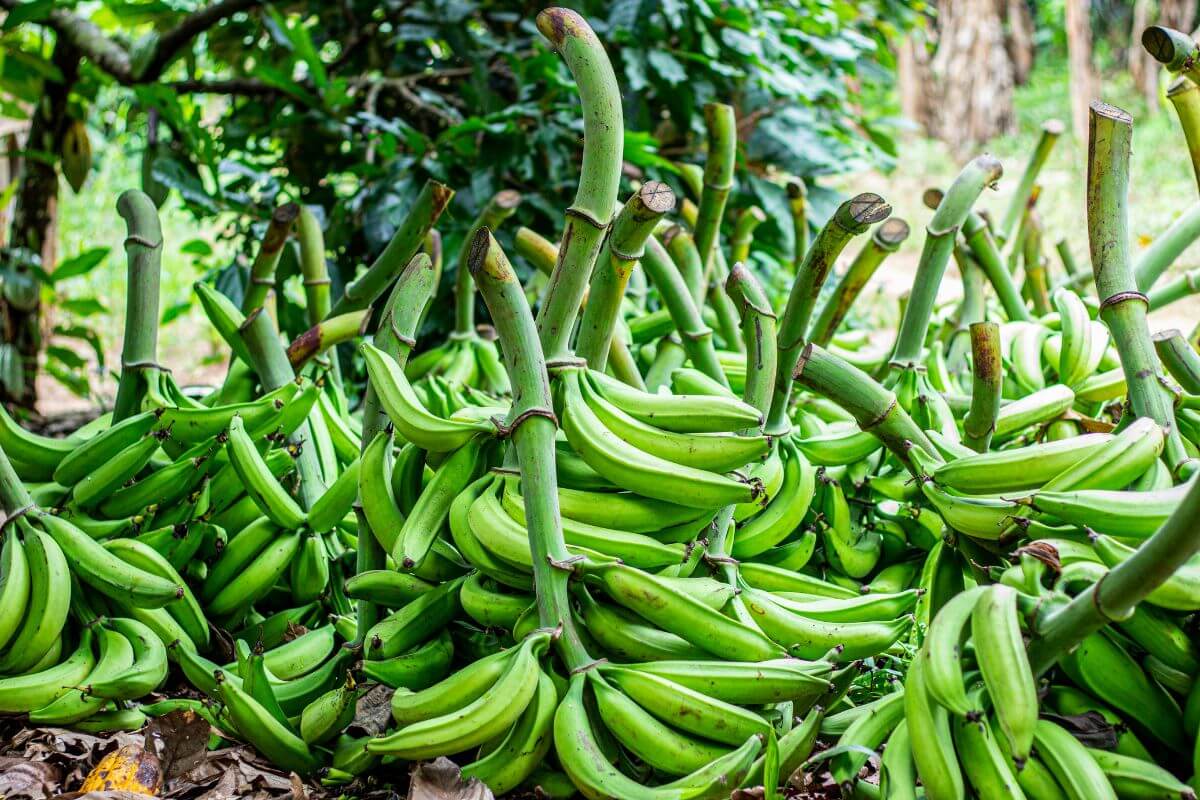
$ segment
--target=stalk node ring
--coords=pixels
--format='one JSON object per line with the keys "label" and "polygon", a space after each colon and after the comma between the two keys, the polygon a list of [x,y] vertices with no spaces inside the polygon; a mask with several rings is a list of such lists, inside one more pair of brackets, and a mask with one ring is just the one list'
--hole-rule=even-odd
{"label": "stalk node ring", "polygon": [[507,423],[499,417],[492,417],[491,422],[496,427],[498,437],[502,439],[510,438],[517,430],[521,424],[534,417],[541,417],[550,420],[556,428],[560,425],[554,411],[547,408],[533,407],[518,414],[511,423]]}
{"label": "stalk node ring", "polygon": [[133,244],[142,246],[152,250],[160,248],[163,243],[161,237],[156,243],[138,234],[131,234],[126,237],[123,243],[126,247]]}
{"label": "stalk node ring", "polygon": [[[580,666],[571,669],[569,673],[572,676],[590,671],[609,663],[609,659],[601,657]],[[558,629],[561,631],[561,624]]]}
{"label": "stalk node ring", "polygon": [[574,217],[584,222],[597,230],[603,231],[607,229],[611,223],[611,216],[608,222],[602,222],[588,212],[573,205],[566,210],[565,214],[570,217]]}
{"label": "stalk node ring", "polygon": [[1109,307],[1128,300],[1139,300],[1149,308],[1149,299],[1144,293],[1134,290],[1127,290],[1114,293],[1102,301],[1099,306],[1099,312],[1103,312]]}
{"label": "stalk node ring", "polygon": [[30,503],[15,510],[6,516],[4,520],[0,523],[0,533],[3,533],[10,524],[22,517],[37,509],[36,504]]}

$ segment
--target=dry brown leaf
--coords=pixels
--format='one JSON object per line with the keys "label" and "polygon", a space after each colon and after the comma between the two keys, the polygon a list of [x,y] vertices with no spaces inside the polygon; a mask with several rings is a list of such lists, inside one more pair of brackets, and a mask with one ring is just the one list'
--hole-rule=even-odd
{"label": "dry brown leaf", "polygon": [[408,796],[408,800],[495,800],[493,793],[475,777],[466,782],[462,780],[460,767],[446,757],[440,757],[434,761],[420,764],[412,773]]}
{"label": "dry brown leaf", "polygon": [[30,761],[24,758],[0,757],[0,797],[11,798],[27,797],[32,798],[42,798],[53,794],[57,791],[63,776],[60,768],[43,761]]}
{"label": "dry brown leaf", "polygon": [[163,773],[168,781],[185,775],[205,762],[207,758],[207,745],[210,728],[209,723],[193,711],[181,709],[153,719],[145,730],[145,746],[152,752],[156,754],[162,763]]}

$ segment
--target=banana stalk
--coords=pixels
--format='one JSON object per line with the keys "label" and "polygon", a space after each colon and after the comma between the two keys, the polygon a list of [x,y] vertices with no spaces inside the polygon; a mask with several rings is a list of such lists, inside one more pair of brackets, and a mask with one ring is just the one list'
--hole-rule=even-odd
{"label": "banana stalk", "polygon": [[426,182],[404,221],[399,227],[383,251],[363,274],[345,288],[343,295],[330,311],[330,315],[338,315],[367,308],[381,295],[407,265],[422,246],[428,233],[454,197],[454,191],[435,181]]}
{"label": "banana stalk", "polygon": [[1114,621],[1129,618],[1136,605],[1183,567],[1200,549],[1200,481],[1195,481],[1166,522],[1126,560],[1111,569],[1103,578],[1075,596],[1069,603],[1038,621],[1028,652],[1034,675],[1041,675],[1089,636]]}
{"label": "banana stalk", "polygon": [[1166,95],[1176,112],[1183,130],[1197,185],[1200,186],[1200,86],[1185,77],[1180,76],[1173,80],[1166,91]]}
{"label": "banana stalk", "polygon": [[1152,337],[1156,351],[1163,365],[1184,390],[1190,394],[1200,394],[1200,356],[1179,330],[1173,329],[1159,332]]}
{"label": "banana stalk", "polygon": [[[535,322],[514,270],[489,230],[482,227],[471,242],[468,265],[496,327],[513,389],[513,402],[507,424],[520,467],[520,484],[528,534],[540,625],[545,629],[561,631],[555,641],[569,670],[573,671],[593,663],[575,627],[569,603],[568,588],[572,560],[564,541],[559,505],[554,444],[557,429],[545,360],[538,344]],[[538,23],[543,24],[544,11]]]}
{"label": "banana stalk", "polygon": [[789,431],[788,407],[792,385],[792,374],[799,363],[814,305],[837,257],[852,238],[866,231],[871,225],[888,217],[892,209],[878,194],[862,193],[841,204],[819,233],[804,257],[792,286],[786,307],[779,321],[778,336],[779,367],[766,428],[767,434],[780,435]]}
{"label": "banana stalk", "polygon": [[[712,331],[703,321],[683,276],[676,268],[666,250],[655,238],[651,237],[647,242],[641,263],[649,279],[654,283],[663,304],[668,310],[682,343],[695,367],[723,385],[728,387],[728,381],[719,361],[712,339]],[[679,238],[691,238],[674,228],[675,234],[670,241],[672,246]]]}
{"label": "banana stalk", "polygon": [[909,225],[903,219],[892,217],[876,227],[871,236],[842,275],[832,294],[821,309],[810,336],[811,341],[826,348],[866,284],[886,258],[897,250],[910,234]]}
{"label": "banana stalk", "polygon": [[631,274],[642,258],[646,242],[659,220],[675,206],[675,195],[665,183],[651,181],[642,185],[624,205],[614,221],[610,233],[602,247],[593,272],[588,293],[588,302],[581,318],[577,343],[577,354],[586,360],[591,368],[602,372],[607,364],[621,303]]}
{"label": "banana stalk", "polygon": [[1043,123],[1039,140],[1031,154],[995,235],[1002,242],[1007,242],[1029,204],[1037,178],[1056,142],[1064,130],[1063,122],[1052,118]]}
{"label": "banana stalk", "polygon": [[146,372],[161,369],[157,362],[157,335],[160,323],[159,318],[161,259],[163,240],[157,209],[152,200],[140,190],[133,189],[123,192],[117,201],[117,211],[126,222],[127,234],[124,244],[128,259],[127,286],[127,308],[120,380],[112,414],[113,425],[139,412],[147,389]]}
{"label": "banana stalk", "polygon": [[[16,514],[32,508],[33,501],[24,483],[18,475],[4,449],[0,447],[0,505],[6,517],[6,523]],[[11,536],[15,534],[11,530],[7,535]]]}
{"label": "banana stalk", "polygon": [[768,219],[765,212],[757,206],[751,206],[744,209],[737,217],[731,243],[730,257],[734,264],[746,261],[749,257],[755,229]]}
{"label": "banana stalk", "polygon": [[910,296],[901,324],[900,333],[890,361],[893,368],[905,369],[920,362],[924,342],[937,294],[959,230],[983,189],[998,180],[1003,172],[1000,162],[990,155],[982,155],[975,158],[964,167],[942,199],[927,228],[927,233]]}
{"label": "banana stalk", "polygon": [[575,12],[565,8],[550,8],[538,13],[537,28],[563,58],[576,81],[581,100],[584,120],[584,144],[580,180],[574,201],[567,211],[565,228],[556,264],[537,318],[537,327],[545,358],[550,361],[570,356],[570,340],[578,313],[615,206],[620,174],[624,126],[620,91],[610,62],[602,44],[585,20]]}
{"label": "banana stalk", "polygon": [[515,212],[522,199],[520,193],[512,190],[501,190],[490,199],[473,222],[466,234],[459,255],[454,289],[455,305],[455,333],[460,336],[473,335],[475,325],[475,307],[474,290],[467,262],[468,247],[476,231],[483,227],[495,230]]}
{"label": "banana stalk", "polygon": [[1200,83],[1200,47],[1188,34],[1163,26],[1148,26],[1143,32],[1141,39],[1143,47],[1170,72],[1178,73],[1196,83]]}
{"label": "banana stalk", "polygon": [[662,239],[692,298],[695,306],[702,308],[706,292],[706,285],[703,265],[693,236],[680,226],[676,225],[667,229],[662,235]]}
{"label": "banana stalk", "polygon": [[1147,320],[1148,299],[1137,287],[1129,256],[1128,187],[1132,116],[1120,109],[1096,100],[1090,107],[1087,196],[1089,243],[1097,293],[1101,301],[1100,316],[1110,330],[1119,354],[1133,412],[1138,417],[1150,417],[1167,429],[1166,456],[1169,464],[1177,469],[1188,459],[1174,419],[1173,398],[1169,389],[1163,385],[1159,364],[1150,337]]}
{"label": "banana stalk", "polygon": [[1200,235],[1200,202],[1191,206],[1175,219],[1167,229],[1156,237],[1152,244],[1143,251],[1134,263],[1133,269],[1138,291],[1147,292],[1177,259]]}
{"label": "banana stalk", "polygon": [[331,306],[330,280],[326,261],[324,237],[318,220],[308,207],[301,207],[297,223],[297,235],[300,246],[300,266],[306,300],[306,316],[310,325],[315,325],[328,316]]}
{"label": "banana stalk", "polygon": [[1066,238],[1061,238],[1054,245],[1065,273],[1064,285],[1079,285],[1091,278],[1090,271],[1085,272],[1080,269],[1069,243]]}
{"label": "banana stalk", "polygon": [[895,394],[881,385],[864,372],[838,357],[809,342],[804,348],[793,372],[793,379],[809,389],[828,398],[853,416],[861,429],[874,434],[885,446],[889,448],[914,476],[919,476],[920,472],[910,458],[909,451],[910,443],[919,447],[934,461],[938,460],[937,451],[926,435],[899,404]]}
{"label": "banana stalk", "polygon": [[[410,261],[395,283],[380,320],[373,344],[394,359],[403,368],[412,349],[419,322],[430,304],[437,285],[437,275],[427,254],[417,254]],[[356,504],[356,516],[359,534],[357,538],[356,575],[386,567],[386,552],[372,531],[360,504]],[[363,401],[361,450],[365,451],[389,422],[380,402],[375,387],[368,380]],[[366,633],[378,620],[378,606],[366,599],[358,601],[356,639],[361,644]]]}
{"label": "banana stalk", "polygon": [[1050,312],[1049,283],[1041,248],[1042,232],[1040,218],[1032,208],[1026,218],[1026,232],[1023,242],[1023,261],[1026,279],[1024,285],[1037,315],[1042,316]]}
{"label": "banana stalk", "polygon": [[246,314],[266,303],[270,292],[275,283],[275,273],[284,246],[300,213],[300,206],[294,203],[287,203],[275,209],[269,222],[250,271],[249,281],[243,296],[241,311]]}
{"label": "banana stalk", "polygon": [[963,422],[963,443],[977,452],[986,452],[995,429],[1003,387],[1003,368],[998,324],[991,322],[977,322],[970,325],[973,385],[970,408]]}
{"label": "banana stalk", "polygon": [[695,240],[705,272],[705,284],[710,283],[714,277],[715,264],[713,258],[729,193],[732,189],[736,157],[736,120],[733,107],[720,103],[707,103],[704,108],[708,152],[704,167],[702,192],[700,196],[699,211],[694,227]]}
{"label": "banana stalk", "polygon": [[793,178],[786,183],[793,228],[794,244],[792,263],[792,273],[797,274],[808,249],[809,239],[809,233],[807,215],[807,189],[803,179]]}
{"label": "banana stalk", "polygon": [[1147,292],[1150,311],[1154,311],[1190,295],[1200,292],[1200,269],[1196,269],[1184,273],[1166,283],[1153,288]]}
{"label": "banana stalk", "polygon": [[970,212],[963,224],[963,232],[968,248],[992,285],[1008,319],[1012,321],[1030,321],[1032,317],[1007,267],[1003,261],[996,243],[985,220],[978,213]]}
{"label": "banana stalk", "polygon": [[[761,285],[743,263],[735,263],[726,282],[726,291],[739,309],[746,349],[747,374],[743,394],[743,401],[765,413],[769,410],[772,392],[776,381],[776,372],[778,365],[778,354],[776,344],[776,332],[777,318]],[[747,435],[757,435],[760,429],[756,427],[741,432]]]}

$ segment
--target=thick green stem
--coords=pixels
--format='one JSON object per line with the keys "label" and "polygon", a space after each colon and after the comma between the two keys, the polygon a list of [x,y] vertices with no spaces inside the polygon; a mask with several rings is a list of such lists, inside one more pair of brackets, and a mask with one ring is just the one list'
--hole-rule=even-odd
{"label": "thick green stem", "polygon": [[1064,126],[1060,120],[1052,119],[1043,123],[1040,136],[1037,144],[1032,152],[996,233],[997,238],[1002,242],[1008,240],[1029,203],[1037,178],[1056,142],[1063,132]]}
{"label": "thick green stem", "polygon": [[1132,136],[1132,116],[1120,109],[1096,100],[1091,104],[1090,113],[1087,188],[1087,217],[1091,258],[1100,305],[1100,316],[1110,330],[1119,354],[1133,412],[1138,417],[1151,417],[1167,431],[1166,458],[1176,470],[1187,458],[1174,418],[1172,394],[1163,382],[1147,323],[1148,300],[1138,289],[1130,263],[1128,197],[1130,148]]}
{"label": "thick green stem", "polygon": [[310,360],[336,345],[349,342],[360,336],[364,335],[370,322],[370,309],[363,310],[323,319],[301,334],[289,345],[286,352],[293,369],[298,372],[302,366]]}
{"label": "thick green stem", "polygon": [[894,367],[902,369],[919,362],[937,294],[959,230],[983,189],[998,180],[1003,172],[1000,162],[992,156],[984,154],[975,158],[963,168],[943,197],[927,228],[927,234],[891,363]]}
{"label": "thick green stem", "polygon": [[706,288],[703,265],[693,236],[680,226],[676,225],[668,229],[663,235],[663,241],[683,280],[695,304],[700,306],[705,299]]}
{"label": "thick green stem", "polygon": [[1194,177],[1200,188],[1200,87],[1194,82],[1182,76],[1172,81],[1167,90],[1166,94],[1177,114],[1185,139],[1193,169]]}
{"label": "thick green stem", "polygon": [[146,392],[146,371],[161,369],[157,363],[157,336],[160,323],[159,318],[161,263],[163,240],[157,209],[151,199],[143,192],[134,189],[123,192],[117,202],[117,211],[126,222],[127,234],[124,243],[128,261],[127,280],[127,306],[120,379],[114,405],[112,423],[116,423],[139,412]]}
{"label": "thick green stem", "polygon": [[454,292],[455,302],[455,332],[461,335],[474,333],[475,319],[475,307],[474,288],[467,263],[467,257],[470,243],[478,229],[485,227],[494,230],[515,212],[522,199],[520,193],[512,190],[501,190],[492,197],[480,212],[467,232],[459,252]]}
{"label": "thick green stem", "polygon": [[736,165],[736,120],[734,110],[731,106],[720,103],[709,103],[704,106],[704,115],[707,134],[707,153],[703,176],[703,189],[700,199],[698,216],[694,228],[696,245],[705,268],[706,283],[712,280],[714,267],[712,260],[717,243],[728,197],[733,185],[734,170]]}
{"label": "thick green stem", "polygon": [[654,283],[663,304],[667,309],[694,366],[724,386],[728,386],[727,379],[719,361],[712,339],[712,330],[706,326],[682,276],[661,244],[652,238],[647,242],[642,264],[650,280]]}
{"label": "thick green stem", "polygon": [[324,235],[317,217],[306,207],[301,207],[297,224],[297,235],[300,245],[300,266],[306,300],[306,317],[309,325],[315,325],[328,316],[331,308],[331,282],[326,261]]}
{"label": "thick green stem", "polygon": [[1200,549],[1200,481],[1195,481],[1173,513],[1151,538],[1142,544],[1135,553],[1038,625],[1029,647],[1029,658],[1034,674],[1040,676],[1087,637],[1114,621],[1128,618],[1138,603],[1183,567]]}
{"label": "thick green stem", "polygon": [[[284,347],[269,315],[261,307],[248,314],[238,331],[250,359],[250,365],[258,376],[263,389],[268,392],[278,388],[295,379],[295,375]],[[306,420],[293,434],[290,441],[297,451],[295,459],[299,478],[299,501],[303,509],[310,509],[325,490],[321,468],[314,447],[304,445],[312,440],[311,429]]]}
{"label": "thick green stem", "polygon": [[1156,310],[1185,297],[1200,292],[1200,268],[1182,274],[1168,282],[1152,289],[1147,293],[1150,310]]}
{"label": "thick green stem", "polygon": [[809,230],[807,216],[807,192],[806,185],[802,179],[796,178],[788,182],[787,189],[793,226],[794,246],[792,264],[793,274],[798,273],[808,249]]}
{"label": "thick green stem", "polygon": [[535,323],[514,270],[487,228],[479,230],[470,244],[469,267],[496,327],[513,389],[513,401],[508,424],[520,468],[520,481],[541,627],[557,631],[556,644],[569,671],[585,668],[593,662],[576,630],[569,603],[568,584],[573,560],[564,542],[559,504],[554,443],[557,430],[546,363],[539,344]]}
{"label": "thick green stem", "polygon": [[568,9],[552,8],[542,11],[537,18],[538,30],[562,56],[575,79],[581,100],[584,123],[584,145],[580,180],[574,201],[567,211],[565,228],[556,266],[550,278],[544,301],[537,317],[537,328],[545,357],[551,361],[571,355],[570,343],[575,321],[606,231],[613,215],[620,176],[624,130],[621,96],[610,62],[602,44],[582,17]]}
{"label": "thick green stem", "polygon": [[973,384],[970,408],[963,422],[963,443],[977,452],[987,452],[994,431],[1000,406],[1003,383],[1003,370],[999,326],[993,322],[977,322],[970,325]]}
{"label": "thick green stem", "polygon": [[[769,408],[778,370],[777,319],[766,294],[761,285],[744,264],[735,262],[726,284],[727,293],[739,309],[746,350],[747,375],[743,393],[743,401],[763,412],[764,418]],[[759,427],[741,431],[750,435],[758,433]]]}
{"label": "thick green stem", "polygon": [[924,433],[897,401],[896,395],[853,365],[809,342],[804,348],[793,372],[793,379],[812,391],[828,398],[853,416],[861,429],[876,435],[914,476],[919,476],[919,471],[910,459],[909,452],[910,445],[918,446],[932,458],[937,459],[936,451]]}
{"label": "thick green stem", "polygon": [[524,258],[540,273],[548,277],[552,274],[558,258],[558,246],[527,227],[521,226],[516,232],[514,239],[514,244],[517,254]]}
{"label": "thick green stem", "polygon": [[269,222],[250,271],[249,282],[244,293],[241,309],[244,315],[265,304],[275,283],[275,272],[284,246],[300,213],[300,206],[294,203],[287,203],[275,209]]}
{"label": "thick green stem", "polygon": [[746,208],[738,215],[733,236],[731,242],[730,258],[734,264],[748,261],[755,231],[767,218],[765,212],[757,206],[751,206]]}
{"label": "thick green stem", "polygon": [[1134,263],[1133,271],[1138,291],[1147,292],[1186,249],[1200,237],[1200,201],[1187,209],[1141,253]]}
{"label": "thick green stem", "polygon": [[[418,253],[410,261],[395,283],[384,309],[372,344],[395,359],[402,370],[412,350],[419,324],[431,302],[438,283],[438,276],[428,255]],[[358,526],[356,573],[386,568],[386,553],[371,529],[360,505],[356,504]],[[389,423],[373,385],[368,380],[363,401],[361,447],[364,451]],[[357,608],[357,639],[360,643],[379,617],[378,605],[368,600],[359,600]]]}
{"label": "thick green stem", "polygon": [[888,217],[892,209],[880,196],[873,193],[862,193],[841,204],[819,233],[806,253],[793,283],[785,309],[780,319],[778,336],[779,366],[766,431],[772,435],[781,435],[789,431],[788,407],[792,385],[792,375],[800,358],[813,308],[824,284],[839,254],[853,237],[866,231],[871,225]]}
{"label": "thick green stem", "polygon": [[1163,365],[1183,390],[1191,394],[1200,394],[1200,356],[1179,330],[1172,329],[1158,332],[1152,337],[1156,351]]}
{"label": "thick green stem", "polygon": [[383,294],[422,246],[427,235],[450,202],[454,194],[453,190],[431,179],[425,185],[413,204],[407,216],[383,251],[363,274],[347,286],[343,295],[333,307],[331,314],[338,315],[367,308]]}
{"label": "thick green stem", "polygon": [[708,304],[713,310],[716,316],[717,330],[726,349],[742,353],[744,346],[740,333],[740,320],[736,306],[726,292],[725,283],[729,274],[723,252],[718,249],[714,253],[710,263],[712,278],[708,283],[706,294]]}
{"label": "thick green stem", "polygon": [[963,226],[963,233],[970,251],[993,287],[1008,319],[1012,321],[1030,321],[1032,317],[1009,270],[1003,261],[996,243],[989,230],[986,221],[978,214],[973,212],[968,214]]}
{"label": "thick green stem", "polygon": [[1168,71],[1178,73],[1194,82],[1200,83],[1200,46],[1186,33],[1162,26],[1150,26],[1143,31],[1141,39],[1143,46],[1151,56],[1165,66]]}
{"label": "thick green stem", "polygon": [[665,183],[650,181],[640,187],[619,212],[603,245],[590,281],[587,305],[581,318],[576,348],[578,355],[586,360],[591,368],[601,371],[605,369],[621,304],[629,278],[642,256],[646,242],[659,220],[675,206],[675,195]]}
{"label": "thick green stem", "polygon": [[814,324],[810,337],[812,341],[823,347],[827,346],[865,286],[886,258],[897,250],[910,234],[909,225],[903,219],[892,217],[876,227],[869,239],[843,274],[833,292],[827,300]]}

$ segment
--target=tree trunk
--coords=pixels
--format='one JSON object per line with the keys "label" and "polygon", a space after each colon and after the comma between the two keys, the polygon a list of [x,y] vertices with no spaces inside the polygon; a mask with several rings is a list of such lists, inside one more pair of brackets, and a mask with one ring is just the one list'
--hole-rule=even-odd
{"label": "tree trunk", "polygon": [[1086,142],[1088,127],[1089,105],[1096,97],[1096,80],[1092,65],[1092,43],[1088,0],[1066,0],[1066,29],[1068,45],[1069,74],[1070,78],[1073,132],[1078,142]]}
{"label": "tree trunk", "polygon": [[[60,40],[55,45],[52,62],[63,74],[63,83],[45,81],[42,95],[31,118],[26,148],[37,157],[24,157],[19,188],[16,195],[10,244],[14,248],[24,248],[39,256],[43,270],[51,271],[56,257],[55,225],[59,185],[56,165],[68,121],[67,112],[69,94],[78,77],[80,54],[72,45]],[[41,343],[40,304],[35,300],[29,307],[18,308],[5,297],[0,297],[3,343],[15,346],[21,358],[25,377],[23,391],[10,394],[0,386],[0,398],[31,409],[36,400],[37,361]]]}
{"label": "tree trunk", "polygon": [[898,86],[902,115],[918,125],[928,135],[934,135],[934,85],[930,64],[930,55],[927,45],[927,32],[918,26],[900,44],[897,60]]}
{"label": "tree trunk", "polygon": [[937,129],[939,137],[951,145],[962,156],[976,145],[1013,129],[1013,66],[1005,46],[1002,21],[995,0],[943,0],[938,7],[938,49],[932,64],[938,87]]}
{"label": "tree trunk", "polygon": [[1027,82],[1033,67],[1035,54],[1034,27],[1032,13],[1026,0],[1004,0],[1004,12],[1007,18],[1007,30],[1006,45],[1013,68],[1014,83],[1019,86]]}

